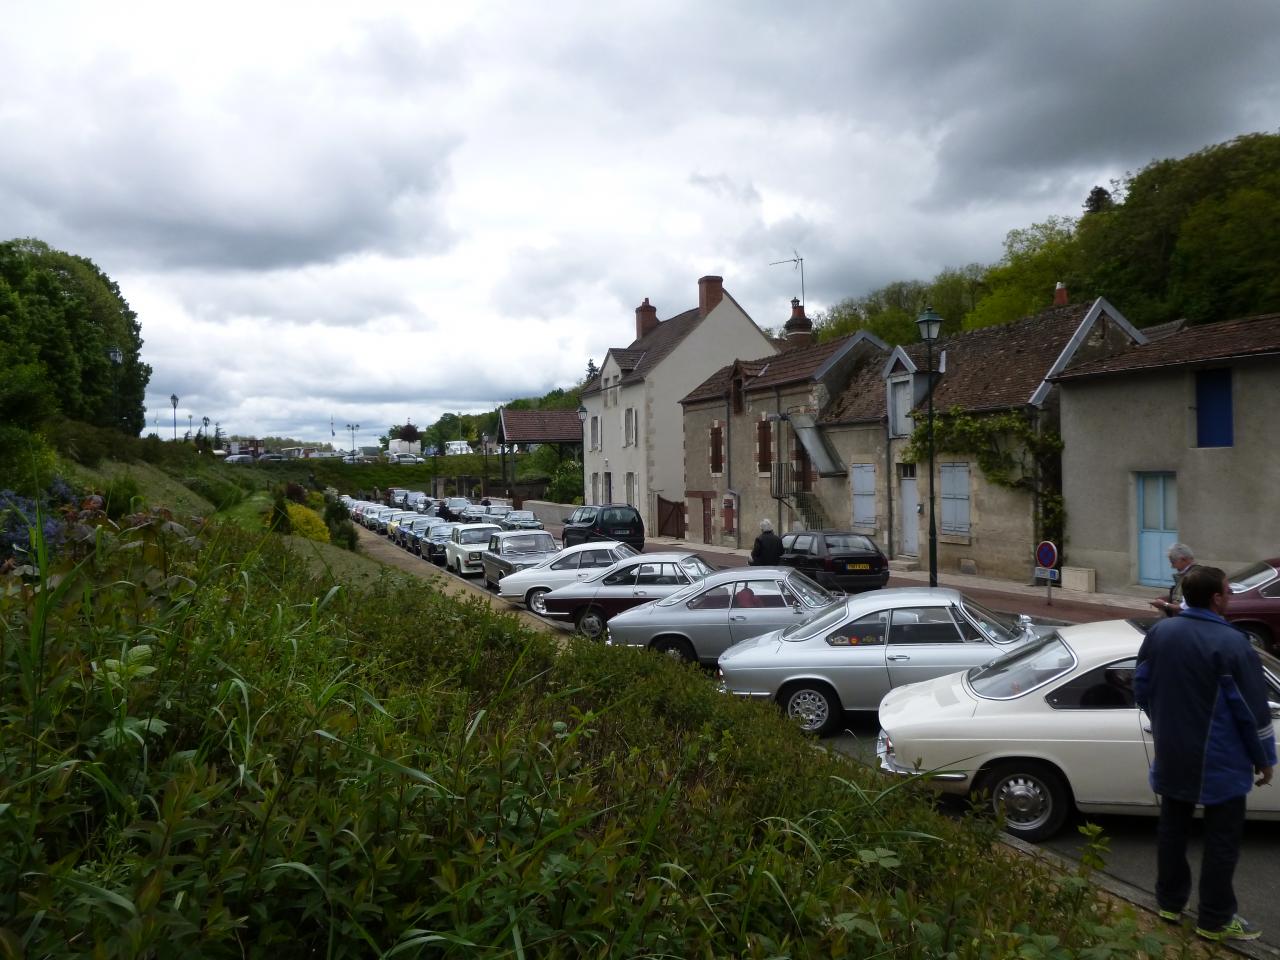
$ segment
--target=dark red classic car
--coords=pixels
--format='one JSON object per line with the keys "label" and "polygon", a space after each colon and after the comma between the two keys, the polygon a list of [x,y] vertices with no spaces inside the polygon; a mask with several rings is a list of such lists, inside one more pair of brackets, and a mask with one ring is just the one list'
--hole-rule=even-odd
{"label": "dark red classic car", "polygon": [[1226,614],[1227,619],[1246,631],[1256,645],[1274,654],[1280,651],[1280,558],[1261,561],[1229,576],[1232,594]]}
{"label": "dark red classic car", "polygon": [[690,583],[703,579],[714,570],[693,553],[652,553],[626,558],[603,570],[596,576],[551,591],[542,597],[546,616],[574,623],[580,632],[594,639],[603,636],[608,620],[623,610],[664,597]]}

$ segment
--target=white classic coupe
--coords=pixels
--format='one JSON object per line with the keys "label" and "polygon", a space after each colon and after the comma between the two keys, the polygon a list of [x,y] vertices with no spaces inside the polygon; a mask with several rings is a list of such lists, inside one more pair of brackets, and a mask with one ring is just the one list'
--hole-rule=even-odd
{"label": "white classic coupe", "polygon": [[[1072,806],[1086,813],[1159,815],[1158,798],[1149,787],[1148,772],[1153,749],[1148,718],[1134,702],[1133,681],[1137,653],[1146,631],[1133,621],[1107,621],[1059,628],[979,668],[891,690],[880,703],[878,753],[882,770],[893,774],[925,776],[930,785],[950,793],[986,792],[1009,833],[1031,842],[1047,838],[1061,827]],[[1270,788],[1250,792],[1247,809],[1251,819],[1280,819],[1280,791]],[[1273,717],[1280,715],[1280,661],[1261,652]]]}

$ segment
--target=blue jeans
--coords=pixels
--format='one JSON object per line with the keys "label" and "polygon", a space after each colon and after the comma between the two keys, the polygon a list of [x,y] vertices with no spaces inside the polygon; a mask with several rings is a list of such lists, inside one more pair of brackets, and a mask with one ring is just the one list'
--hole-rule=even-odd
{"label": "blue jeans", "polygon": [[[1215,931],[1224,927],[1235,915],[1237,903],[1233,887],[1233,875],[1238,860],[1245,816],[1246,798],[1242,796],[1204,807],[1204,838],[1199,885],[1199,910],[1198,925],[1201,929]],[[1189,831],[1197,803],[1162,796],[1158,836],[1156,896],[1160,909],[1178,912],[1188,903],[1191,890],[1191,873],[1186,853]]]}

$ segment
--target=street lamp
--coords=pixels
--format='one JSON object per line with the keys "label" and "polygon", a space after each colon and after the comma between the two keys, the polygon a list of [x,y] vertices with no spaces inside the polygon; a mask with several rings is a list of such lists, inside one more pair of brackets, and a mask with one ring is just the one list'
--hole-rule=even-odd
{"label": "street lamp", "polygon": [[937,564],[937,537],[935,511],[935,464],[933,390],[935,380],[933,366],[933,345],[939,336],[942,319],[929,305],[916,320],[922,340],[926,343],[927,351],[926,371],[928,468],[929,472],[928,492],[929,504],[929,587],[938,587]]}
{"label": "street lamp", "polygon": [[189,423],[188,430],[188,439],[192,439],[192,429],[193,431],[192,423],[193,417],[191,413],[188,413],[188,419]]}
{"label": "street lamp", "polygon": [[488,444],[489,438],[487,434],[482,434],[481,439],[483,463],[483,471],[481,481],[481,499],[487,499],[487,478],[488,466],[487,462],[488,454]]}
{"label": "street lamp", "polygon": [[173,409],[173,438],[176,443],[176,410],[179,400],[178,396],[175,394],[171,394],[170,398],[171,405]]}
{"label": "street lamp", "polygon": [[355,434],[361,428],[359,423],[346,423],[346,429],[351,433],[351,459],[352,465],[355,465],[357,461],[356,456],[356,445]]}

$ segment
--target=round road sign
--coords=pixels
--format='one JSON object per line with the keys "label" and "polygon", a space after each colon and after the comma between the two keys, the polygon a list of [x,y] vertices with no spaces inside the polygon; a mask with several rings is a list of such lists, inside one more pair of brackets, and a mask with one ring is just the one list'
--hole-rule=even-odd
{"label": "round road sign", "polygon": [[1052,568],[1057,565],[1058,555],[1058,551],[1055,544],[1047,540],[1039,543],[1036,548],[1035,555],[1036,561],[1039,566],[1047,568]]}

